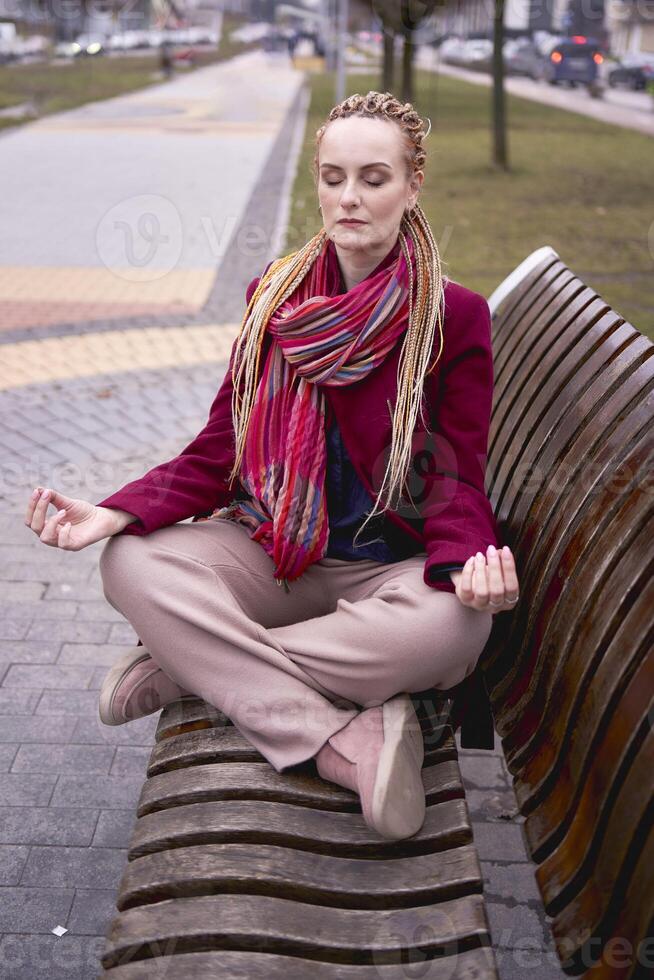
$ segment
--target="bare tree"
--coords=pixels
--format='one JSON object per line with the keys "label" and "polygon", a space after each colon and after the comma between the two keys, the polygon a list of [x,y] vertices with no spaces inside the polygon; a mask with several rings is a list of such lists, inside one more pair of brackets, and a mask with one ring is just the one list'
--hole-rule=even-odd
{"label": "bare tree", "polygon": [[441,4],[443,0],[374,0],[374,8],[382,23],[385,37],[382,81],[385,87],[392,92],[393,80],[394,43],[396,36],[400,35],[403,39],[401,84],[400,99],[412,102],[414,99],[414,59],[416,34],[421,25],[434,11]]}
{"label": "bare tree", "polygon": [[492,162],[495,167],[505,170],[509,170],[506,120],[506,104],[504,82],[503,44],[504,38],[504,0],[495,0],[493,27],[493,64],[492,97],[493,114],[492,125],[493,130],[492,153]]}

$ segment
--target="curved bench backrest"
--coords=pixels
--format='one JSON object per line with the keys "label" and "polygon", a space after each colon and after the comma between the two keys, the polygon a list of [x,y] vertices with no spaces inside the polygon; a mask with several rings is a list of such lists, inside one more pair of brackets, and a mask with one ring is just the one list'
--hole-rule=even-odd
{"label": "curved bench backrest", "polygon": [[490,298],[495,372],[495,394],[489,444],[487,489],[505,542],[515,554],[522,596],[514,612],[497,615],[481,666],[521,810],[528,845],[561,960],[588,969],[613,937],[631,945],[633,968],[621,973],[610,961],[592,973],[593,979],[632,976],[639,962],[638,945],[648,935],[654,914],[651,870],[654,866],[653,794],[654,586],[654,345],[567,268],[552,248],[535,251]]}

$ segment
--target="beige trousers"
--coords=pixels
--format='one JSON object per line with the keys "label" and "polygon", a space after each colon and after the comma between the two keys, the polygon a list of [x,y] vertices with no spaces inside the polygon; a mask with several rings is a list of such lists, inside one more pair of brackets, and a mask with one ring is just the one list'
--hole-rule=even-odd
{"label": "beige trousers", "polygon": [[425,553],[396,563],[325,558],[311,565],[300,578],[289,583],[289,594],[273,580],[273,561],[243,526],[225,519],[171,525],[144,536],[120,535],[110,538],[101,553],[100,566],[106,600],[126,617],[157,664],[182,687],[220,709],[278,772],[313,757],[330,736],[342,728],[364,707],[376,705],[398,693],[451,688],[473,671],[490,634],[493,615],[464,606],[456,595],[429,588],[423,581]]}

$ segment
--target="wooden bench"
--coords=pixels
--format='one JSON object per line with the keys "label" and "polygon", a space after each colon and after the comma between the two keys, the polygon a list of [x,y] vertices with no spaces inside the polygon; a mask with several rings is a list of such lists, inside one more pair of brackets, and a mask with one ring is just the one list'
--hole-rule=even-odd
{"label": "wooden bench", "polygon": [[[498,978],[484,903],[482,879],[451,727],[460,724],[472,746],[488,744],[490,711],[482,699],[486,689],[524,819],[524,832],[563,968],[572,975],[587,975],[596,958],[606,954],[591,979],[645,977],[634,952],[652,931],[652,751],[652,522],[654,495],[646,480],[652,461],[654,346],[610,308],[547,247],[531,255],[491,296],[496,386],[489,454],[489,490],[503,536],[517,557],[522,597],[514,612],[498,616],[477,672],[456,690],[413,693],[425,740],[424,778],[428,807],[422,831],[406,841],[386,842],[366,828],[356,795],[318,778],[313,760],[279,775],[219,711],[194,698],[168,706],[161,716],[103,962],[108,980],[134,980],[165,975],[187,978],[397,978],[415,975],[453,980]],[[613,936],[631,944],[631,962],[621,946],[609,957]]]}

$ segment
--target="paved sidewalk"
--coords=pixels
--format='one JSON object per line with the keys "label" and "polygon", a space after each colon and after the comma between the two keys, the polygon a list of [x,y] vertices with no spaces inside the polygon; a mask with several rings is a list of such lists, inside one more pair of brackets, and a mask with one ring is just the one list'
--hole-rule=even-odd
{"label": "paved sidewalk", "polygon": [[[178,452],[201,429],[218,386],[243,308],[245,285],[277,251],[283,192],[292,171],[294,138],[304,118],[299,76],[281,62],[264,76],[253,71],[265,56],[253,55],[129,97],[92,105],[20,130],[0,140],[0,164],[11,191],[1,205],[10,230],[0,248],[0,476],[1,579],[0,674],[1,867],[0,976],[17,980],[94,978],[120,879],[156,724],[155,716],[116,729],[103,727],[97,718],[97,689],[114,658],[137,640],[132,628],[104,599],[97,564],[103,541],[75,555],[43,546],[22,522],[30,489],[38,483],[94,501]],[[527,852],[499,740],[493,753],[460,752],[471,814],[485,878],[494,943],[503,980],[561,978]],[[116,290],[115,271],[131,271],[116,245],[108,267],[94,244],[94,229],[120,200],[131,200],[155,187],[185,218],[174,289],[166,273],[157,289],[145,278],[136,292]],[[220,226],[229,217],[232,248],[224,258],[209,253],[198,235],[205,212]],[[243,244],[254,227],[261,229],[257,249]],[[184,106],[174,127],[163,107]],[[229,96],[236,85],[248,95],[235,103]],[[169,235],[164,212],[157,234]],[[50,931],[58,925],[69,931],[59,939]],[[139,207],[116,220],[132,221]]]}

